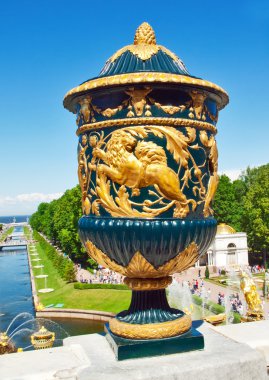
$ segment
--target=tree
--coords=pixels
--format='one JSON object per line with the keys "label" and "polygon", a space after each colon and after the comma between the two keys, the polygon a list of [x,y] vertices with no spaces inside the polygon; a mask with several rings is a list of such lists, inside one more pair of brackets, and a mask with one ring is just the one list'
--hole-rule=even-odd
{"label": "tree", "polygon": [[206,264],[205,274],[205,278],[208,279],[209,279],[210,275],[208,266]]}
{"label": "tree", "polygon": [[241,229],[241,220],[243,209],[242,201],[242,197],[245,191],[245,188],[242,181],[240,180],[233,182],[225,175],[220,175],[219,183],[214,202],[213,206],[214,210],[214,214],[219,223],[223,222],[232,226],[235,230],[240,231]]}
{"label": "tree", "polygon": [[76,281],[76,274],[73,262],[69,260],[66,262],[64,274],[64,279],[68,282],[72,282]]}
{"label": "tree", "polygon": [[32,228],[45,234],[53,243],[57,245],[74,260],[86,265],[88,257],[85,250],[80,241],[78,233],[78,219],[82,216],[81,205],[81,191],[79,185],[74,188],[66,191],[62,197],[49,203],[41,203],[38,208],[37,212],[32,215],[30,222]]}
{"label": "tree", "polygon": [[244,175],[244,181],[247,188],[247,192],[243,198],[244,209],[242,217],[242,225],[245,232],[247,232],[248,238],[248,243],[252,253],[256,252],[260,253],[265,252],[265,257],[268,253],[269,241],[269,164],[252,169],[248,168]]}

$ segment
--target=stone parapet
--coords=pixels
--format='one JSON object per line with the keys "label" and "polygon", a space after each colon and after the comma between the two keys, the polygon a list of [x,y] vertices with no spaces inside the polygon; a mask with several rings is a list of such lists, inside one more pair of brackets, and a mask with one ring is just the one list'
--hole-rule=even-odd
{"label": "stone parapet", "polygon": [[138,379],[171,380],[217,380],[268,380],[266,362],[262,353],[246,344],[239,343],[209,328],[207,324],[203,324],[198,330],[203,333],[205,340],[205,346],[204,350],[158,357],[117,361],[105,337],[99,334],[86,335],[68,338],[64,340],[64,346],[51,349],[6,355],[0,356],[0,380],[27,380],[31,379],[46,380],[58,380],[62,379],[75,380],[89,380],[93,379],[104,380]]}

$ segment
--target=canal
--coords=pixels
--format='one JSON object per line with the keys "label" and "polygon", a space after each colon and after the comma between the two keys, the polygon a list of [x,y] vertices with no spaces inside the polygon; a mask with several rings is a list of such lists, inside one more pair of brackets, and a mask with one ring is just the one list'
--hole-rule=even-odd
{"label": "canal", "polygon": [[[28,313],[34,317],[35,317],[35,311],[33,303],[32,292],[30,277],[27,248],[23,246],[15,246],[11,247],[4,247],[0,252],[0,332],[6,330],[13,319],[21,313]],[[103,331],[103,323],[88,320],[64,319],[55,318],[50,320],[58,323],[69,335],[78,335],[99,332]],[[23,227],[15,227],[12,236],[12,240],[19,240],[23,239]],[[16,328],[21,321],[19,318],[17,324],[15,320],[13,328]]]}
{"label": "canal", "polygon": [[[27,250],[25,246],[17,247],[4,247],[0,252],[0,331],[4,331],[15,316],[22,312],[27,312],[34,315],[34,311],[31,286]],[[23,237],[23,227],[14,227],[14,235],[13,239],[17,240]]]}

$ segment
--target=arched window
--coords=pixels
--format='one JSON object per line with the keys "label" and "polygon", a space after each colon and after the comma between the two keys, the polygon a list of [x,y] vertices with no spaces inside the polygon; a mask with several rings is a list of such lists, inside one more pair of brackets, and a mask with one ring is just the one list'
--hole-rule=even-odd
{"label": "arched window", "polygon": [[233,243],[229,243],[227,247],[227,265],[233,265],[237,264],[236,251],[236,245]]}

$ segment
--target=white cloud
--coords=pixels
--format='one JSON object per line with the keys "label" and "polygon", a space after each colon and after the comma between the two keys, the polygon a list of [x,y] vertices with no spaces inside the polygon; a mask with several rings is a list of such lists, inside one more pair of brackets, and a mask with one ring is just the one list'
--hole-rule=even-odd
{"label": "white cloud", "polygon": [[43,193],[38,193],[20,194],[13,197],[7,196],[0,196],[0,205],[3,204],[14,204],[20,202],[49,202],[55,199],[57,199],[63,195],[64,194],[60,192],[58,193],[45,194]]}
{"label": "white cloud", "polygon": [[15,196],[0,196],[0,214],[5,216],[10,215],[30,214],[36,211],[37,208],[40,202],[49,202],[62,196],[63,195],[62,191],[57,193],[51,193],[47,194],[41,193],[37,193],[19,194]]}
{"label": "white cloud", "polygon": [[233,181],[237,179],[238,179],[241,174],[243,170],[241,169],[227,169],[229,170],[224,170],[219,173],[220,175],[224,174],[226,175]]}

